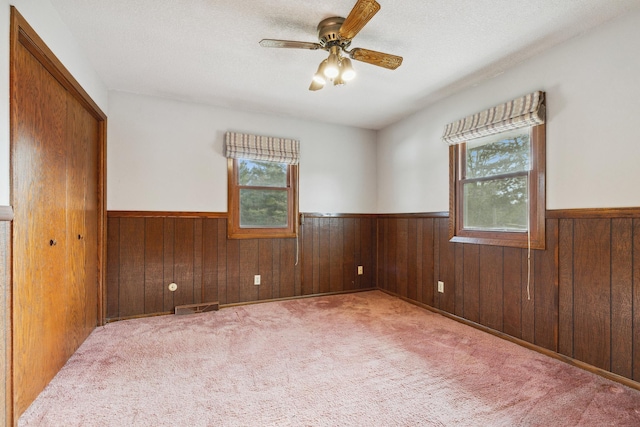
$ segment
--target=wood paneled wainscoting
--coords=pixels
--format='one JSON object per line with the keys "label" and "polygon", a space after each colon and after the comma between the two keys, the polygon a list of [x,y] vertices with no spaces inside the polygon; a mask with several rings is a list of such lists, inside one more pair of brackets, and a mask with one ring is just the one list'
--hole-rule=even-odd
{"label": "wood paneled wainscoting", "polygon": [[[340,215],[304,214],[298,239],[227,239],[227,213],[194,213],[110,211],[108,215],[107,260],[107,318],[111,320],[171,312],[179,305],[204,303],[217,301],[222,305],[362,289],[375,288],[376,236],[376,219],[374,215]],[[179,286],[175,292],[170,292],[167,285],[173,282]],[[254,285],[254,275],[261,275],[261,285]],[[363,266],[363,275],[357,275],[357,265]]]}
{"label": "wood paneled wainscoting", "polygon": [[12,407],[11,398],[12,394],[11,385],[11,374],[10,370],[11,362],[11,316],[10,312],[11,290],[11,267],[12,263],[11,254],[11,223],[13,216],[13,211],[11,207],[7,206],[0,206],[0,425],[12,426]]}
{"label": "wood paneled wainscoting", "polygon": [[[640,209],[585,209],[579,210],[547,211],[546,223],[546,250],[532,250],[530,258],[527,249],[523,249],[448,242],[448,213],[400,215],[380,215],[378,219],[378,287],[413,301],[429,306],[521,341],[563,356],[568,360],[608,375],[640,381],[640,297]],[[444,282],[444,293],[437,292],[438,280]]]}

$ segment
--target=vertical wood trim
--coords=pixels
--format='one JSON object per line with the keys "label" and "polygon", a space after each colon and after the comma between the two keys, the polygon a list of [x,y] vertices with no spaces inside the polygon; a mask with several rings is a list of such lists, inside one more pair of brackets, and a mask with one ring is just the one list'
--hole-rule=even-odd
{"label": "vertical wood trim", "polygon": [[633,333],[633,340],[632,344],[633,348],[632,365],[633,374],[632,379],[636,381],[640,381],[640,294],[640,219],[636,218],[633,221],[633,301],[632,305],[633,309],[633,323],[632,327]]}
{"label": "vertical wood trim", "polygon": [[611,371],[628,378],[632,378],[633,344],[633,219],[612,219],[611,224],[611,330]]}
{"label": "vertical wood trim", "polygon": [[163,262],[164,243],[163,232],[164,219],[160,218],[147,218],[143,219],[145,228],[145,240],[144,249],[145,253],[144,257],[145,261],[144,288],[144,293],[145,299],[144,303],[145,313],[153,313],[162,312],[164,303],[163,298],[163,277],[164,273]]}
{"label": "vertical wood trim", "polygon": [[535,250],[534,260],[536,265],[535,272],[535,302],[534,306],[535,316],[535,344],[553,351],[557,351],[558,321],[558,220],[548,220],[546,226],[546,250]]}
{"label": "vertical wood trim", "polygon": [[[144,232],[145,230],[143,218],[124,218],[120,220],[120,264],[119,299],[118,303],[120,316],[132,316],[140,313],[144,313],[144,285],[145,277],[144,243],[145,239]],[[122,236],[127,236],[126,241]]]}
{"label": "vertical wood trim", "polygon": [[302,252],[301,261],[303,270],[302,275],[302,281],[301,294],[306,295],[313,294],[313,218],[306,218],[300,229],[302,234]]}
{"label": "vertical wood trim", "polygon": [[[259,287],[258,292],[259,292],[258,299],[261,300],[273,299],[273,290],[275,278],[273,272],[274,253],[273,248],[273,241],[270,239],[261,239],[259,242],[259,258],[258,262],[259,273],[262,279],[262,283]],[[306,229],[303,233],[308,234]]]}
{"label": "vertical wood trim", "polygon": [[202,275],[203,285],[202,298],[204,303],[218,301],[218,281],[217,269],[218,259],[217,251],[218,247],[217,243],[218,223],[218,219],[210,219],[208,218],[203,220],[203,236]]}
{"label": "vertical wood trim", "polygon": [[388,220],[387,228],[388,238],[386,263],[387,261],[387,285],[389,290],[394,293],[398,294],[397,275],[397,249],[398,233],[397,220]]}
{"label": "vertical wood trim", "polygon": [[108,223],[107,249],[110,256],[107,258],[106,279],[106,314],[107,318],[116,318],[120,316],[119,311],[119,292],[120,256],[120,232],[119,228],[120,218],[109,218]]}
{"label": "vertical wood trim", "polygon": [[228,286],[227,279],[227,230],[226,231],[227,223],[226,219],[217,219],[217,237],[216,235],[217,243],[217,271],[218,299],[221,304],[225,304],[228,302],[227,293]]}
{"label": "vertical wood trim", "polygon": [[356,220],[352,218],[345,218],[343,221],[343,255],[342,259],[343,267],[343,290],[353,290],[357,288],[356,283],[356,262],[355,260],[356,256],[355,252],[356,240]]}
{"label": "vertical wood trim", "polygon": [[[354,220],[354,268],[357,268],[358,265],[363,265],[363,260],[361,251],[363,238],[362,233],[362,221],[359,217]],[[354,270],[355,280],[355,289],[361,289],[364,283],[363,276],[365,275],[357,275],[357,270]],[[378,273],[373,271],[374,276]],[[369,237],[371,234],[369,232]]]}
{"label": "vertical wood trim", "polygon": [[226,264],[227,278],[227,282],[226,286],[227,290],[227,303],[235,303],[240,302],[240,264],[239,260],[240,254],[240,240],[236,239],[227,239],[227,260]]}
{"label": "vertical wood trim", "polygon": [[408,253],[408,219],[400,219],[396,221],[397,225],[396,256],[395,266],[396,270],[396,292],[403,297],[407,297],[408,292],[407,275],[408,265],[407,261]]}
{"label": "vertical wood trim", "polygon": [[421,218],[416,220],[416,240],[415,244],[416,258],[416,273],[415,277],[416,295],[416,301],[423,302],[423,288],[424,274],[423,270],[424,258],[425,258],[423,250],[424,244],[424,228],[425,220]]}
{"label": "vertical wood trim", "polygon": [[465,294],[466,288],[464,285],[464,251],[465,249],[463,244],[455,244],[455,253],[454,257],[455,261],[454,274],[454,282],[456,283],[455,290],[455,313],[457,316],[464,317],[465,307]]}
{"label": "vertical wood trim", "polygon": [[329,288],[331,292],[341,291],[344,290],[343,276],[343,221],[337,218],[329,218],[329,257],[330,261],[329,268]]}
{"label": "vertical wood trim", "polygon": [[331,291],[330,274],[330,250],[331,246],[330,235],[330,225],[329,218],[319,218],[319,275],[319,293],[326,293]]}
{"label": "vertical wood trim", "polygon": [[175,223],[174,248],[174,281],[178,286],[177,290],[173,292],[174,296],[174,306],[170,310],[174,310],[175,306],[193,303],[194,299],[194,260],[195,256],[194,251],[195,244],[194,227],[196,220],[188,218],[176,218]]}
{"label": "vertical wood trim", "polygon": [[570,219],[560,219],[559,222],[559,352],[570,357],[574,356],[573,352],[574,328],[573,308],[574,304],[573,297],[573,242],[574,238],[573,233],[573,229],[574,221]]}
{"label": "vertical wood trim", "polygon": [[479,245],[463,244],[463,260],[462,264],[463,272],[461,286],[465,288],[464,297],[464,312],[465,318],[480,324],[480,279],[480,258]]}
{"label": "vertical wood trim", "polygon": [[294,252],[294,266],[292,267],[294,270],[294,282],[295,284],[294,295],[301,296],[302,294],[303,269],[303,265],[302,265],[304,253],[304,249],[303,245],[301,241],[301,237],[298,233],[298,236],[293,239],[295,247]]}
{"label": "vertical wood trim", "polygon": [[444,281],[445,285],[445,293],[439,293],[441,309],[451,313],[455,313],[455,297],[456,293],[455,272],[455,243],[451,243],[448,238],[448,225],[446,219],[439,219],[440,229],[440,280]]}
{"label": "vertical wood trim", "polygon": [[[295,239],[289,238],[280,239],[280,274],[279,285],[280,287],[279,298],[286,298],[295,296],[295,268],[296,270],[295,261]],[[342,276],[340,273],[340,281],[342,280]]]}
{"label": "vertical wood trim", "polygon": [[384,219],[379,218],[375,220],[376,226],[377,240],[378,242],[376,256],[376,280],[378,288],[382,289],[386,289],[386,284],[384,280],[384,270],[385,262],[384,255],[384,247],[386,244],[386,237],[384,231]]}
{"label": "vertical wood trim", "polygon": [[422,257],[423,261],[422,266],[422,303],[434,306],[434,294],[435,272],[437,271],[435,267],[435,233],[435,221],[433,218],[423,219]]}
{"label": "vertical wood trim", "polygon": [[378,286],[386,290],[390,290],[388,277],[389,273],[389,225],[389,219],[379,219],[379,234],[381,235],[382,247],[378,249],[379,254],[380,254],[378,262],[380,267],[378,281]]}
{"label": "vertical wood trim", "polygon": [[517,338],[521,338],[521,321],[522,303],[521,294],[522,264],[521,262],[523,249],[515,248],[504,248],[503,255],[503,270],[504,274],[503,285],[503,311],[504,315],[503,324],[503,332],[508,334]]}
{"label": "vertical wood trim", "polygon": [[611,252],[610,247],[611,231],[609,219],[587,219],[583,220],[575,220],[574,237],[574,264],[574,354],[576,358],[597,367],[607,370],[611,369],[611,350],[610,346],[611,332],[611,275],[610,266]]}
{"label": "vertical wood trim", "polygon": [[173,310],[175,306],[174,301],[174,292],[170,292],[167,287],[171,283],[175,281],[175,271],[174,267],[175,259],[175,248],[174,244],[175,236],[175,218],[165,218],[163,226],[164,230],[163,235],[164,244],[163,242],[163,259],[164,263],[163,274],[163,297],[164,307],[163,311],[166,312]]}
{"label": "vertical wood trim", "polygon": [[204,290],[203,271],[203,219],[199,218],[194,220],[194,242],[193,285],[193,296],[192,303],[202,303],[203,301]]}
{"label": "vertical wood trim", "polygon": [[419,300],[418,293],[418,282],[417,277],[419,269],[418,264],[419,264],[418,251],[417,249],[418,245],[418,224],[419,220],[414,218],[408,219],[407,238],[407,271],[406,275],[407,291],[407,297],[412,300],[417,301]]}
{"label": "vertical wood trim", "polygon": [[254,275],[260,274],[259,261],[260,255],[258,238],[249,240],[239,240],[239,261],[240,265],[239,286],[239,301],[255,301],[259,299],[259,291],[262,286],[262,279],[260,285],[254,285]]}
{"label": "vertical wood trim", "polygon": [[272,240],[273,250],[272,264],[273,284],[271,292],[272,294],[272,298],[280,298],[281,280],[280,270],[281,262],[281,240],[279,239]]}
{"label": "vertical wood trim", "polygon": [[536,274],[535,251],[527,251],[522,252],[522,268],[523,272],[522,283],[522,339],[533,344],[535,340],[535,315],[536,293]]}
{"label": "vertical wood trim", "polygon": [[313,218],[312,223],[313,231],[312,248],[312,256],[311,254],[313,268],[313,272],[312,293],[315,294],[320,293],[320,218]]}
{"label": "vertical wood trim", "polygon": [[479,252],[479,262],[480,268],[479,272],[480,292],[480,323],[493,329],[499,331],[503,331],[503,287],[502,283],[503,273],[503,248],[492,246],[481,246]]}
{"label": "vertical wood trim", "polygon": [[441,310],[440,295],[437,291],[437,283],[441,278],[441,274],[440,269],[441,265],[440,261],[441,257],[440,255],[441,251],[440,244],[441,239],[440,236],[440,226],[441,220],[437,219],[434,219],[433,235],[434,235],[433,241],[434,277],[432,283],[430,284],[431,290],[433,297],[433,306]]}

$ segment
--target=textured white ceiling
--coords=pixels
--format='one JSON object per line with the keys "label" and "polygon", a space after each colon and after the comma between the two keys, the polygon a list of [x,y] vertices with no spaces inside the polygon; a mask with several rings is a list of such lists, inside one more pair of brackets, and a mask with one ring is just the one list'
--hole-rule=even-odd
{"label": "textured white ceiling", "polygon": [[269,38],[315,42],[317,22],[332,15],[346,17],[356,0],[268,0],[51,0],[109,89],[152,95],[250,111],[263,112],[373,129],[379,129],[451,93],[490,77],[523,60],[628,11],[640,8],[640,0],[378,0],[382,9],[353,40],[352,47],[360,47],[404,56],[403,66],[393,71],[354,61],[358,77],[343,87],[328,86],[317,92],[307,91],[311,78],[321,60],[327,56],[325,51],[262,48],[257,43],[263,38]]}

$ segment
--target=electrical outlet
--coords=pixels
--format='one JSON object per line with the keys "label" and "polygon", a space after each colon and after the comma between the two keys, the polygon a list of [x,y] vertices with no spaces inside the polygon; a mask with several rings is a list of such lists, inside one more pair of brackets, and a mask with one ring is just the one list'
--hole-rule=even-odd
{"label": "electrical outlet", "polygon": [[259,275],[254,275],[254,285],[260,285],[261,283],[261,276]]}
{"label": "electrical outlet", "polygon": [[363,275],[363,266],[358,266],[357,269],[357,274],[359,275]]}
{"label": "electrical outlet", "polygon": [[440,293],[444,293],[444,282],[442,281],[438,281],[438,292]]}

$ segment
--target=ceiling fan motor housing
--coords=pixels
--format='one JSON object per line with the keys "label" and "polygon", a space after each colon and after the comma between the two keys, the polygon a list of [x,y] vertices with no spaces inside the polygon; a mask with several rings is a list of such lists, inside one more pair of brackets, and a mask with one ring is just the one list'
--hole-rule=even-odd
{"label": "ceiling fan motor housing", "polygon": [[351,39],[341,39],[339,36],[339,31],[345,19],[341,17],[331,17],[323,20],[319,23],[317,28],[319,41],[323,48],[327,50],[332,46],[336,45],[344,49],[348,48],[351,43]]}

